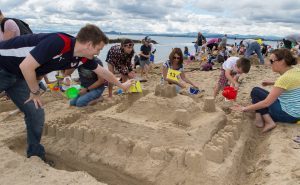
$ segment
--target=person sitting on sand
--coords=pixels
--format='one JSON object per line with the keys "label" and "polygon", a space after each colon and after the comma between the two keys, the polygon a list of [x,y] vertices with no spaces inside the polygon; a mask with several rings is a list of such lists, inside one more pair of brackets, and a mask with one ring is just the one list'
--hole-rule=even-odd
{"label": "person sitting on sand", "polygon": [[[97,74],[82,65],[78,67],[78,72],[79,76],[80,84],[83,88],[80,89],[79,96],[75,98],[70,101],[70,105],[73,106],[82,107],[96,103],[98,99],[102,94],[105,89],[105,84],[104,86],[105,81],[104,79],[97,76]],[[100,59],[96,58],[93,60],[96,61],[100,66],[104,66],[103,65]]]}
{"label": "person sitting on sand", "polygon": [[169,60],[163,63],[162,79],[164,83],[164,81],[166,81],[170,84],[175,84],[176,86],[177,92],[179,92],[181,88],[185,88],[185,86],[182,82],[173,80],[167,78],[169,68],[170,69],[176,70],[181,72],[180,75],[177,76],[177,78],[181,78],[180,79],[196,88],[197,88],[196,84],[191,81],[185,76],[183,62],[183,54],[181,49],[179,48],[174,48],[170,54],[169,56]]}
{"label": "person sitting on sand", "polygon": [[223,63],[222,67],[218,82],[215,86],[214,91],[214,95],[215,99],[221,89],[224,89],[224,87],[229,85],[228,82],[230,82],[230,85],[238,89],[239,86],[238,81],[239,75],[243,73],[248,73],[250,70],[251,64],[249,59],[245,58],[234,57],[230,57]]}
{"label": "person sitting on sand", "polygon": [[264,86],[270,85],[274,85],[270,92],[267,91],[259,87],[254,87],[251,92],[251,96],[253,104],[245,107],[237,105],[231,109],[245,112],[250,111],[256,111],[256,126],[263,128],[262,133],[266,132],[271,130],[276,127],[276,122],[282,122],[295,123],[300,120],[300,69],[291,66],[297,64],[297,60],[293,56],[291,52],[287,49],[275,49],[270,56],[270,61],[273,71],[279,73],[281,76],[274,82],[269,81],[265,81],[261,84]]}
{"label": "person sitting on sand", "polygon": [[[108,62],[108,67],[109,71],[113,73],[117,72],[121,74],[121,76],[122,82],[126,82],[129,79],[133,79],[135,76],[135,72],[133,71],[133,67],[131,61],[134,55],[134,48],[133,50],[134,45],[133,41],[130,39],[124,39],[121,44],[122,45],[118,45],[112,46],[108,52],[106,60],[107,64]],[[112,97],[112,91],[113,87],[110,83],[108,89],[109,93],[109,97]]]}
{"label": "person sitting on sand", "polygon": [[189,51],[187,46],[185,46],[184,49],[184,59],[189,59],[190,55]]}

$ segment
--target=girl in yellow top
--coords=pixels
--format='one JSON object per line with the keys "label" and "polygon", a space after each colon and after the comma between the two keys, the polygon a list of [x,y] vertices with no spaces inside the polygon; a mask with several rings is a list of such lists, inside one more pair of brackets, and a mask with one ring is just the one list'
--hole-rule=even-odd
{"label": "girl in yellow top", "polygon": [[266,132],[276,127],[275,122],[283,122],[294,123],[300,120],[300,68],[293,68],[292,65],[297,65],[297,60],[293,56],[289,49],[276,49],[271,53],[270,57],[270,61],[273,71],[279,73],[281,76],[277,79],[275,83],[266,81],[262,83],[263,86],[274,85],[274,86],[270,92],[258,87],[253,88],[251,93],[252,103],[254,104],[244,107],[238,105],[232,108],[233,110],[248,111],[256,111],[256,127],[264,127],[262,132]]}

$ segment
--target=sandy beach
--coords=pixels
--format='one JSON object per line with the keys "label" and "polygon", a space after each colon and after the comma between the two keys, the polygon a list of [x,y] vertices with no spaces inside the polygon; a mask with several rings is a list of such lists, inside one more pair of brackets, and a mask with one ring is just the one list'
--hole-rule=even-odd
{"label": "sandy beach", "polygon": [[[69,106],[68,100],[61,94],[57,92],[46,92],[43,96],[44,107],[46,115],[45,127],[42,142],[46,149],[47,157],[55,161],[55,166],[51,167],[36,157],[26,158],[26,132],[22,113],[9,115],[16,108],[12,102],[4,98],[0,99],[0,173],[0,184],[7,185],[53,185],[79,184],[140,185],[194,185],[198,184],[213,185],[217,184],[224,185],[300,185],[300,144],[293,141],[296,136],[300,134],[300,125],[294,124],[278,123],[277,127],[270,132],[262,134],[260,129],[253,124],[254,113],[233,112],[229,107],[235,102],[226,102],[220,94],[216,99],[215,110],[205,110],[206,102],[213,93],[213,88],[218,78],[220,72],[217,65],[213,71],[199,71],[199,63],[194,62],[185,66],[186,76],[198,84],[202,92],[197,95],[191,95],[185,92],[172,98],[164,97],[155,93],[156,86],[160,83],[161,73],[161,64],[155,66],[149,76],[148,82],[142,83],[143,94],[129,94],[115,95],[113,101],[105,100],[95,105],[80,109]],[[265,79],[275,80],[278,76],[266,65],[252,65],[250,72],[241,76],[241,84],[236,102],[245,105],[250,104],[250,93],[252,88],[256,86],[262,87],[260,82]]]}

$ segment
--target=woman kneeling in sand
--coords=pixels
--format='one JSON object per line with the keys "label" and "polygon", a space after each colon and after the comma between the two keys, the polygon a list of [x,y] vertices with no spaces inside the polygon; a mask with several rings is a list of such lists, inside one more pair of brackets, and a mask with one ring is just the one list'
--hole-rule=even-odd
{"label": "woman kneeling in sand", "polygon": [[275,122],[280,122],[295,123],[300,120],[300,68],[293,68],[292,65],[297,65],[297,60],[293,56],[291,52],[287,49],[276,49],[271,53],[270,60],[271,65],[273,71],[278,73],[281,75],[275,82],[265,81],[261,84],[264,86],[271,85],[275,85],[270,92],[269,92],[259,87],[254,87],[251,93],[252,103],[254,104],[244,107],[238,105],[232,108],[233,110],[248,111],[256,111],[256,126],[263,128],[262,132],[266,132],[276,127]]}
{"label": "woman kneeling in sand", "polygon": [[[179,92],[181,88],[185,88],[185,85],[179,80],[181,79],[187,83],[191,85],[196,88],[198,88],[196,85],[185,76],[183,64],[183,54],[181,49],[179,48],[174,48],[170,54],[169,56],[169,60],[163,63],[162,80],[162,81],[166,81],[170,84],[176,84],[176,88],[177,92]],[[168,78],[168,72],[170,76],[173,73],[168,70],[171,69],[179,72],[180,73],[177,77],[175,74],[173,74],[175,78],[172,79]]]}

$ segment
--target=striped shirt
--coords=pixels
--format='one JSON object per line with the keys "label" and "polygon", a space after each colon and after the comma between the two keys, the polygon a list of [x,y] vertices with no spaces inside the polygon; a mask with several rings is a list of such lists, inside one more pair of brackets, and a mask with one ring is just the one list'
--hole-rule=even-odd
{"label": "striped shirt", "polygon": [[77,68],[82,63],[87,69],[93,70],[97,68],[98,64],[93,60],[89,60],[84,57],[74,57],[74,51],[75,43],[76,39],[72,36],[68,35],[64,33],[41,33],[39,34],[34,34],[22,35],[6,41],[0,42],[0,68],[8,72],[16,75],[21,78],[23,78],[23,75],[19,67],[19,66],[23,61],[29,54],[38,62],[40,66],[35,70],[37,76],[41,76],[53,71],[73,68]]}
{"label": "striped shirt", "polygon": [[277,79],[274,85],[276,87],[280,87],[278,88],[286,89],[285,90],[278,98],[282,107],[283,111],[296,118],[300,118],[300,69],[298,68],[292,68],[284,73],[284,74]]}

